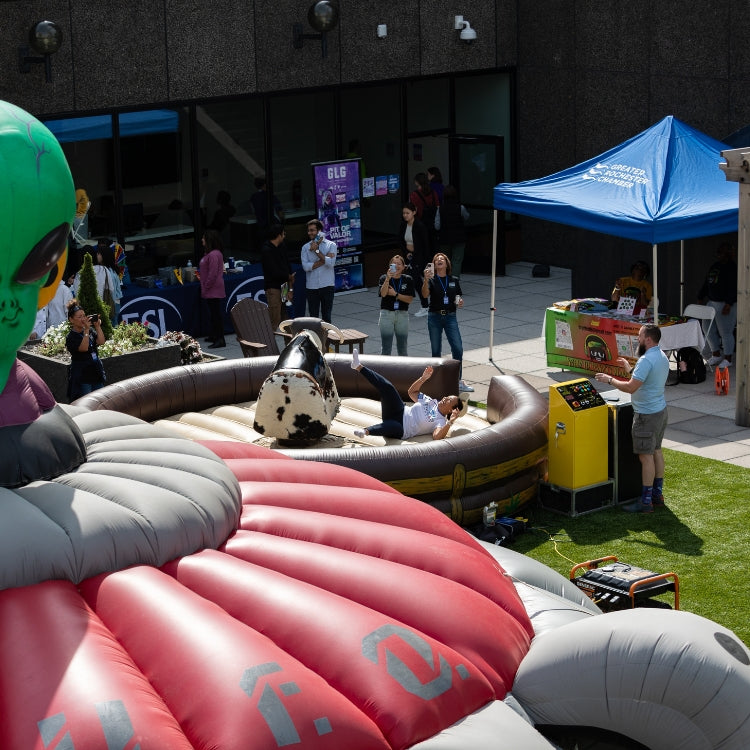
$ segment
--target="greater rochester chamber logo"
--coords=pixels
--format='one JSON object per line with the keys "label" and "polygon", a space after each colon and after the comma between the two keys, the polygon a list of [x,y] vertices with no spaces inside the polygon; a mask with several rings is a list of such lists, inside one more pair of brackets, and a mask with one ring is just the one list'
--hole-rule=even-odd
{"label": "greater rochester chamber logo", "polygon": [[646,171],[641,168],[618,163],[610,165],[599,163],[589,169],[586,173],[582,175],[582,180],[593,181],[611,184],[628,189],[632,188],[636,185],[647,185],[650,181],[646,175]]}

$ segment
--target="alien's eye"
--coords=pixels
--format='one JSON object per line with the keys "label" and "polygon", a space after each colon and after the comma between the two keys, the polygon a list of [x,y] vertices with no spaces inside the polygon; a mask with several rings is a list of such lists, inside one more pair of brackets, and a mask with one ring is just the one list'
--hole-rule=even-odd
{"label": "alien's eye", "polygon": [[31,284],[35,283],[48,274],[55,265],[65,250],[70,227],[69,223],[64,223],[49,232],[32,248],[16,274],[16,282],[22,284]]}

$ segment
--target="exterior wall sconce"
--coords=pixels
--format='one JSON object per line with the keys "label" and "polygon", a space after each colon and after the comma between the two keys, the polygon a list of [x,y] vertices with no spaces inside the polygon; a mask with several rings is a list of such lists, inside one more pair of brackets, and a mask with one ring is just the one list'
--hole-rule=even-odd
{"label": "exterior wall sconce", "polygon": [[307,18],[309,25],[318,33],[312,34],[305,34],[302,24],[297,23],[293,24],[293,49],[303,49],[304,39],[321,39],[322,58],[327,57],[327,43],[326,34],[331,31],[337,26],[339,18],[339,9],[337,5],[329,0],[320,0],[309,7]]}
{"label": "exterior wall sconce", "polygon": [[[19,72],[25,74],[30,72],[32,63],[43,63],[45,67],[46,82],[51,84],[51,55],[57,52],[62,44],[63,34],[59,26],[54,22],[45,20],[37,23],[29,30],[29,45],[23,45],[18,48],[18,54]],[[30,55],[31,49],[38,53],[38,56]]]}
{"label": "exterior wall sconce", "polygon": [[387,37],[387,24],[378,24],[377,29],[377,39],[383,39]]}
{"label": "exterior wall sconce", "polygon": [[454,30],[460,30],[459,38],[469,45],[477,39],[477,34],[468,21],[464,20],[463,15],[456,15],[454,21]]}

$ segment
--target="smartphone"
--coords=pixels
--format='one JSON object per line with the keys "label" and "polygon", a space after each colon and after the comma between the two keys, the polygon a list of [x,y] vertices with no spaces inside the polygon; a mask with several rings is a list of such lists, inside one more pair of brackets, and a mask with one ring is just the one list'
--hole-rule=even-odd
{"label": "smartphone", "polygon": [[427,271],[434,274],[434,265],[431,261],[431,263],[428,263],[426,269]]}
{"label": "smartphone", "polygon": [[396,273],[396,265],[395,263],[391,263],[389,267],[391,273]]}

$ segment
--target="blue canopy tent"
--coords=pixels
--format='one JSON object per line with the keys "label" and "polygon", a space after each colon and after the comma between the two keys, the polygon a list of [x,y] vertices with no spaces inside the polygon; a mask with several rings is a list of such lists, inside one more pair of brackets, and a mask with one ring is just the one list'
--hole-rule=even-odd
{"label": "blue canopy tent", "polygon": [[[724,144],[694,129],[672,116],[668,116],[648,129],[597,157],[550,176],[518,183],[502,183],[494,188],[493,208],[622,237],[652,243],[653,253],[654,312],[658,316],[657,275],[657,245],[661,242],[673,241],[737,231],[739,200],[737,185],[727,181],[719,165]],[[684,279],[683,262],[681,257],[681,285]]]}

